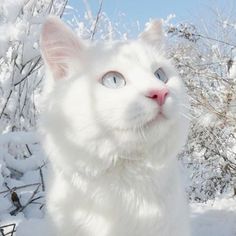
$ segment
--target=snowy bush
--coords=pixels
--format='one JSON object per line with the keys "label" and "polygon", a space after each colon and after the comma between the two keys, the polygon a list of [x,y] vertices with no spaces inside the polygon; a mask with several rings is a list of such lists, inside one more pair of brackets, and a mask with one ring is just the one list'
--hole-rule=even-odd
{"label": "snowy bush", "polygon": [[201,30],[192,25],[188,24],[168,25],[167,31],[170,37],[171,47],[170,56],[175,62],[184,80],[187,87],[190,100],[190,111],[188,115],[192,122],[189,139],[185,149],[181,156],[182,161],[189,170],[191,179],[191,183],[188,189],[190,199],[198,201],[205,201],[223,193],[228,193],[235,194],[236,158],[236,112],[235,107],[236,101],[235,86],[236,76],[234,73],[236,65],[234,51],[236,47],[236,40],[235,36],[236,30],[235,24],[226,23],[221,17],[216,18],[214,27],[215,31],[210,34],[208,30],[212,25],[205,26],[207,30]]}
{"label": "snowy bush", "polygon": [[[9,220],[9,215],[16,216],[21,216],[23,211],[26,217],[40,217],[43,215],[44,203],[43,197],[45,188],[44,181],[44,174],[46,162],[37,137],[34,131],[36,127],[39,111],[38,101],[41,91],[41,84],[43,77],[42,62],[39,49],[39,34],[41,25],[47,15],[51,13],[62,16],[67,2],[66,0],[21,0],[17,1],[13,0],[2,0],[0,7],[0,134],[0,231],[1,235],[7,235],[15,231],[15,225],[17,220]],[[8,223],[8,221],[15,222],[14,224]]]}
{"label": "snowy bush", "polygon": [[40,86],[43,76],[41,69],[42,63],[38,45],[40,28],[45,17],[50,13],[60,15],[63,13],[66,2],[63,0],[54,1],[50,0],[45,0],[35,1],[31,0],[27,1],[23,0],[19,1],[10,0],[3,0],[0,7],[0,31],[2,32],[0,38],[0,91],[1,95],[0,102],[0,129],[1,133],[12,131],[28,130],[35,126],[38,112],[37,105],[37,96],[39,95],[41,87]]}

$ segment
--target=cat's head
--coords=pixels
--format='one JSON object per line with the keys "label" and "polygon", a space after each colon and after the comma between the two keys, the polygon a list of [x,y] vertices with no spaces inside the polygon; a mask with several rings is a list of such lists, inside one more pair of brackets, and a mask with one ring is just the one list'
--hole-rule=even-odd
{"label": "cat's head", "polygon": [[[45,124],[48,133],[59,148],[60,153],[67,152],[67,158],[72,158],[75,165],[87,166],[86,161],[93,162],[95,166],[108,167],[119,159],[136,159],[155,155],[156,159],[162,159],[175,154],[183,143],[186,136],[187,121],[185,117],[186,95],[182,82],[171,64],[165,57],[163,51],[163,35],[161,21],[155,21],[151,22],[137,40],[121,42],[84,43],[69,29],[60,21],[54,17],[50,17],[45,23],[42,30],[41,45],[42,53],[49,75],[46,81]],[[81,153],[85,154],[86,160],[80,160]],[[93,160],[95,155],[97,160]]]}

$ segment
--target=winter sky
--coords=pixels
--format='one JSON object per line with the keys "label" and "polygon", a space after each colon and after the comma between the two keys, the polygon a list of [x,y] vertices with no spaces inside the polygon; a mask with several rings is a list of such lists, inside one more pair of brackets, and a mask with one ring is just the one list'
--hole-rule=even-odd
{"label": "winter sky", "polygon": [[[212,12],[219,8],[219,11],[226,11],[230,13],[229,11],[235,12],[236,8],[236,0],[103,0],[103,10],[107,13],[109,17],[112,21],[116,21],[119,15],[124,14],[125,20],[128,24],[130,22],[139,21],[141,25],[145,24],[150,18],[162,18],[166,19],[167,16],[171,14],[176,14],[176,21],[191,21],[197,23],[201,19],[210,19]],[[69,4],[82,12],[84,8],[84,4],[85,0],[69,0]],[[99,5],[100,0],[87,0],[94,14],[98,11]]]}

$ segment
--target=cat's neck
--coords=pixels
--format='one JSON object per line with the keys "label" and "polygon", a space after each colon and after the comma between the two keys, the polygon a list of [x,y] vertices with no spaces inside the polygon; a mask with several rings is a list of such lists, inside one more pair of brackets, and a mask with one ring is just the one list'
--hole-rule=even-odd
{"label": "cat's neck", "polygon": [[162,165],[155,166],[145,161],[141,161],[119,160],[115,166],[112,166],[95,176],[87,175],[79,171],[72,173],[68,176],[66,176],[67,181],[72,187],[76,189],[81,189],[84,185],[87,190],[90,184],[95,186],[105,182],[107,186],[103,187],[108,188],[110,184],[112,185],[115,181],[121,185],[120,187],[124,186],[128,183],[132,182],[134,184],[140,183],[142,185],[151,181],[154,181],[158,183],[163,184],[174,176],[176,171],[178,171],[177,164],[176,160],[169,161]]}
{"label": "cat's neck", "polygon": [[[66,176],[66,178],[76,185],[80,179],[94,180],[106,178],[110,178],[111,176],[116,177],[122,176],[124,174],[138,173],[142,175],[143,170],[147,173],[157,173],[168,166],[169,169],[171,165],[172,166],[176,166],[176,162],[175,158],[165,157],[158,156],[158,154],[150,153],[146,154],[142,153],[142,154],[134,156],[137,158],[131,157],[124,157],[126,156],[118,157],[109,165],[103,168],[95,168],[93,165],[79,168],[76,168],[76,170],[67,171],[60,169],[62,168],[57,168],[57,173],[58,171],[62,174]],[[90,157],[93,159],[96,157]]]}

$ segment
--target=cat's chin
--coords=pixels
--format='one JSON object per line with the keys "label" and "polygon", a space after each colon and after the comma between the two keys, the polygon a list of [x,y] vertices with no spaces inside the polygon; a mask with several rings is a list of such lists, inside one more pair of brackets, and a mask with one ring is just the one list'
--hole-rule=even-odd
{"label": "cat's chin", "polygon": [[150,129],[160,126],[160,125],[163,126],[163,125],[169,123],[167,122],[171,122],[172,119],[167,116],[164,112],[158,112],[157,114],[152,117],[151,117],[144,119],[141,118],[139,121],[129,121],[128,124],[126,124],[118,126],[112,126],[112,129],[117,131],[120,132],[136,132],[142,130],[144,131]]}
{"label": "cat's chin", "polygon": [[148,121],[141,126],[146,129],[154,128],[156,126],[160,125],[161,123],[166,122],[168,121],[168,117],[164,114],[161,112],[159,113],[153,118]]}

